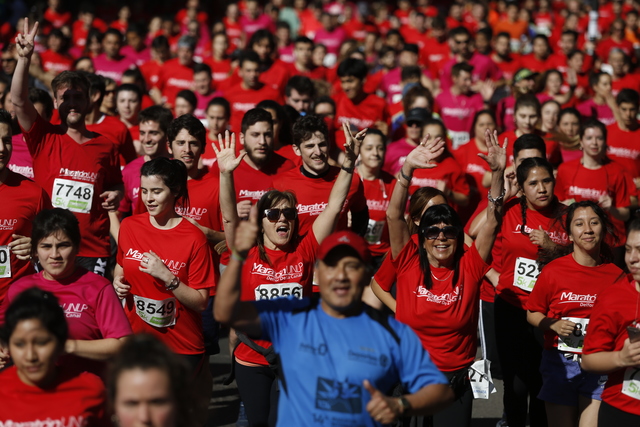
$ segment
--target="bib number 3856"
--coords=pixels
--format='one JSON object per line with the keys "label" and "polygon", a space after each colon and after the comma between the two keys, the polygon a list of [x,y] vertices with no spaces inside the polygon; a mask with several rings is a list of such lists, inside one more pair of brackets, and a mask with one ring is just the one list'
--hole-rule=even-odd
{"label": "bib number 3856", "polygon": [[152,326],[161,328],[175,325],[176,321],[176,299],[172,297],[164,300],[155,300],[134,295],[134,299],[137,315],[145,322]]}
{"label": "bib number 3856", "polygon": [[535,285],[537,279],[540,273],[538,266],[535,260],[522,257],[517,257],[514,270],[514,286],[515,286],[528,292],[532,291]]}
{"label": "bib number 3856", "polygon": [[6,246],[0,246],[0,278],[11,278],[10,252],[10,247]]}

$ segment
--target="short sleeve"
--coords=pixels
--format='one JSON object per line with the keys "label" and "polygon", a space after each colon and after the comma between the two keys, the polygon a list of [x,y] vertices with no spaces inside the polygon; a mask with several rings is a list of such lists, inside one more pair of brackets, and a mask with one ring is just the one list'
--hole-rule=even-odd
{"label": "short sleeve", "polygon": [[553,279],[554,275],[553,270],[553,263],[552,263],[543,268],[527,301],[526,309],[532,312],[538,312],[546,315],[549,311],[550,299],[553,292],[554,284]]}
{"label": "short sleeve", "polygon": [[616,341],[619,331],[620,326],[616,319],[618,315],[615,309],[611,309],[608,303],[607,294],[601,296],[597,299],[590,317],[589,328],[589,333],[585,335],[583,354],[588,354],[613,351],[616,349]]}
{"label": "short sleeve", "polygon": [[396,270],[391,259],[391,255],[389,252],[384,259],[381,265],[375,274],[374,278],[378,285],[386,292],[390,292],[393,284],[397,279],[397,275]]}
{"label": "short sleeve", "polygon": [[103,338],[120,338],[129,335],[133,333],[129,322],[125,314],[121,303],[117,296],[111,283],[105,280],[105,284],[97,297],[95,310],[97,323]]}

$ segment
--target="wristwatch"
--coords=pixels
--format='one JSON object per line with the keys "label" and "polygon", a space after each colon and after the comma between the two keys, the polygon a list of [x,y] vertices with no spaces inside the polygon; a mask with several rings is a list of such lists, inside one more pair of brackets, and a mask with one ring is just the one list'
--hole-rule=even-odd
{"label": "wristwatch", "polygon": [[180,284],[180,279],[176,276],[174,276],[174,277],[170,283],[168,284],[170,285],[165,285],[166,290],[171,291],[177,289]]}
{"label": "wristwatch", "polygon": [[407,400],[405,396],[401,396],[397,399],[400,405],[401,411],[401,415],[403,415],[407,413],[411,408],[411,403]]}

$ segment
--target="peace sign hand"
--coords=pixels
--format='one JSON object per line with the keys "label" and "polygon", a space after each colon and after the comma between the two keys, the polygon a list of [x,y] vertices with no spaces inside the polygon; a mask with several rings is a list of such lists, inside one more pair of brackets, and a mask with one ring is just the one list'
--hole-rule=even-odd
{"label": "peace sign hand", "polygon": [[360,131],[354,136],[351,130],[350,125],[347,121],[342,123],[343,130],[345,137],[345,142],[344,147],[346,156],[354,162],[357,158],[359,154],[361,145],[366,135],[367,128]]}
{"label": "peace sign hand", "polygon": [[30,32],[29,27],[28,18],[24,17],[24,23],[23,32],[17,34],[15,39],[16,45],[16,51],[19,57],[30,58],[33,53],[35,44],[35,37],[38,31],[39,23],[36,21]]}

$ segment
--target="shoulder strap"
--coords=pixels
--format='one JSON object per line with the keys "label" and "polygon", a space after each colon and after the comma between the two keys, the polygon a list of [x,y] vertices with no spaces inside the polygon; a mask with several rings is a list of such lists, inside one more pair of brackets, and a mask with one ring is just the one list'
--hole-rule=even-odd
{"label": "shoulder strap", "polygon": [[400,338],[396,331],[392,328],[389,322],[389,316],[385,314],[381,311],[373,308],[365,304],[365,308],[364,310],[367,315],[373,320],[381,325],[385,329],[389,332],[398,345],[400,343]]}

